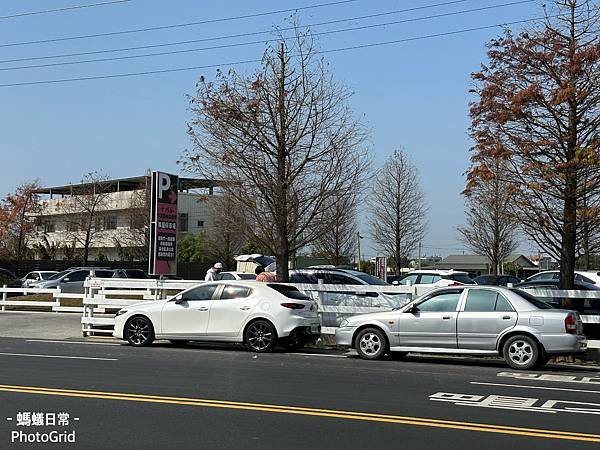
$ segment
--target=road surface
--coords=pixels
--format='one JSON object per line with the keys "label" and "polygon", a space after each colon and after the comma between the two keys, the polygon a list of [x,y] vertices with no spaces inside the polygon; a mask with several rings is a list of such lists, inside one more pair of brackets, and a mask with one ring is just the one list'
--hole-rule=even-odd
{"label": "road surface", "polygon": [[411,357],[404,361],[364,361],[338,352],[253,354],[238,346],[194,345],[182,349],[158,343],[148,348],[134,348],[108,339],[91,341],[0,338],[0,448],[52,448],[66,444],[21,442],[53,433],[76,441],[69,448],[190,449],[270,448],[277,449],[337,448],[482,449],[572,449],[600,447],[600,369],[552,365],[538,371],[517,373],[498,360],[479,359]]}

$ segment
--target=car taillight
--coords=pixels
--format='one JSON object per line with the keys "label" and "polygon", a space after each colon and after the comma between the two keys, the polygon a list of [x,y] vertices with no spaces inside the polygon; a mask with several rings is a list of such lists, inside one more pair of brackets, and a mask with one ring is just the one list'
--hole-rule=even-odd
{"label": "car taillight", "polygon": [[306,306],[304,304],[292,303],[281,303],[281,306],[291,309],[302,309]]}
{"label": "car taillight", "polygon": [[577,334],[577,321],[575,316],[571,314],[569,314],[565,319],[565,329],[566,333],[573,334]]}

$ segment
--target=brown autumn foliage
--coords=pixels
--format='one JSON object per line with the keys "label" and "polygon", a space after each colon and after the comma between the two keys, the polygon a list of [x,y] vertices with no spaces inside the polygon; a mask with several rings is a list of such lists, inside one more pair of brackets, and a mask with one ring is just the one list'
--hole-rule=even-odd
{"label": "brown autumn foliage", "polygon": [[512,210],[530,239],[543,250],[561,261],[561,286],[569,288],[573,287],[576,256],[585,251],[590,252],[596,238],[590,231],[597,230],[600,219],[598,215],[600,183],[600,69],[599,8],[597,2],[589,0],[555,0],[550,7],[547,18],[516,35],[509,30],[489,43],[488,62],[473,76],[477,99],[471,106],[471,135],[475,142],[468,179],[468,185],[484,175],[491,159],[501,157],[505,171],[502,177],[514,194],[507,208]]}

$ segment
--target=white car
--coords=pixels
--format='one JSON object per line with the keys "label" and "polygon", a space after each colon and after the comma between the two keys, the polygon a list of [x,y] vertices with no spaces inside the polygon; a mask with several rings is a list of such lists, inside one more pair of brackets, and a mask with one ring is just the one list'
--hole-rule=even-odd
{"label": "white car", "polygon": [[472,285],[477,284],[469,276],[467,272],[450,270],[413,270],[399,280],[393,282],[393,284],[404,285],[408,284],[421,286],[424,287],[441,287],[465,285]]}
{"label": "white car", "polygon": [[229,272],[221,272],[220,275],[220,280],[222,281],[241,280],[255,280],[256,278],[256,274],[243,272],[227,271]]}
{"label": "white car", "polygon": [[[587,283],[596,284],[600,285],[600,272],[594,271],[575,271],[575,281],[582,281]],[[552,270],[548,271],[543,271],[535,274],[527,278],[525,282],[534,281],[546,281],[559,280],[560,272],[557,270]]]}
{"label": "white car", "polygon": [[116,315],[113,336],[126,340],[133,346],[148,346],[156,339],[166,339],[177,345],[182,345],[190,341],[214,341],[243,343],[254,352],[269,352],[278,342],[289,349],[298,349],[310,341],[314,341],[320,336],[321,324],[316,303],[293,286],[273,283],[260,283],[252,281],[220,281],[202,283],[167,300],[140,302],[122,309]]}
{"label": "white car", "polygon": [[57,271],[32,271],[20,279],[21,283],[21,287],[25,288],[29,287],[33,287],[33,285],[39,282],[44,281],[48,279],[57,273]]}

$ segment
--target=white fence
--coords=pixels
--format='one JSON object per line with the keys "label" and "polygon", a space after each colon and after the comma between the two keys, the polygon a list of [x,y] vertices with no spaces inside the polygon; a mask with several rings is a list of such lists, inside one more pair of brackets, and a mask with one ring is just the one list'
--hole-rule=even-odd
{"label": "white fence", "polygon": [[[68,299],[78,299],[83,301],[85,294],[71,293],[65,293],[57,289],[27,288],[9,288],[4,285],[0,290],[0,310],[5,311],[7,306],[30,307],[40,307],[49,308],[55,312],[82,312],[84,307],[65,306],[61,305],[61,300]],[[15,294],[20,296],[24,296],[32,294],[52,294],[52,301],[36,300],[29,301],[23,300],[10,300],[10,294]]]}
{"label": "white fence", "polygon": [[[57,312],[81,312],[82,333],[85,337],[94,334],[112,334],[116,310],[137,302],[164,299],[202,282],[195,280],[142,280],[89,278],[85,283],[85,290],[84,294],[64,293],[57,289],[21,288],[0,288],[0,307],[3,312],[7,306],[32,307],[45,307]],[[402,305],[431,289],[418,286],[338,285],[312,284],[292,284],[315,300],[319,305],[325,333],[331,332],[345,316],[381,311]],[[590,291],[528,290],[531,294],[544,299],[578,299],[585,302],[587,312],[581,315],[584,323],[600,324],[600,292]],[[9,294],[52,294],[52,301],[37,301],[11,300]],[[63,299],[80,299],[83,306],[67,306],[60,304]]]}

